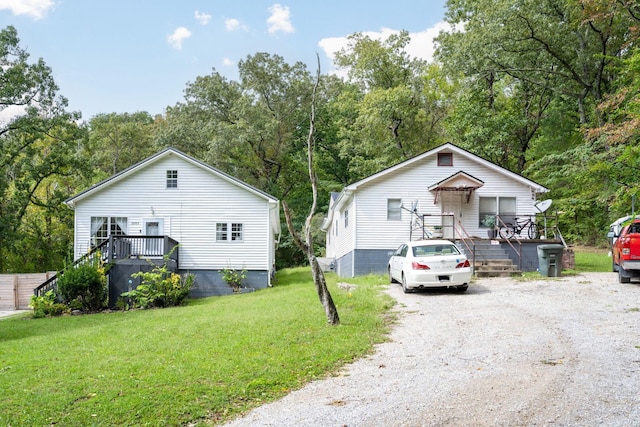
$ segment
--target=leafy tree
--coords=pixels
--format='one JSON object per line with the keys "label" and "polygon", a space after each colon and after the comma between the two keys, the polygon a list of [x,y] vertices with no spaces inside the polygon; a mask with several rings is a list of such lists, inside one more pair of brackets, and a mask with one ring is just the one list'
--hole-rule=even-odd
{"label": "leafy tree", "polygon": [[101,172],[107,177],[117,173],[153,154],[155,150],[152,144],[153,138],[152,130],[154,122],[152,117],[147,112],[139,112],[131,114],[127,113],[121,114],[114,113],[106,114],[99,114],[90,119],[89,147],[92,154],[92,162],[96,170]]}
{"label": "leafy tree", "polygon": [[447,105],[438,94],[446,87],[444,78],[439,78],[437,65],[428,66],[424,61],[409,57],[405,49],[411,39],[407,31],[391,35],[385,40],[375,40],[359,32],[349,36],[349,45],[336,54],[335,65],[348,71],[349,81],[360,90],[350,89],[336,99],[334,107],[341,117],[339,134],[342,158],[349,158],[349,171],[359,179],[444,142],[441,121],[446,113]]}
{"label": "leafy tree", "polygon": [[[67,99],[56,95],[58,89],[53,80],[51,71],[41,59],[34,63],[28,61],[29,55],[20,45],[16,30],[10,26],[0,31],[0,79],[3,83],[0,87],[0,111],[5,119],[0,126],[0,232],[0,272],[24,268],[25,255],[30,260],[27,265],[32,265],[33,259],[42,259],[44,255],[33,253],[38,247],[25,246],[20,231],[35,231],[47,230],[47,224],[40,221],[58,212],[61,200],[68,196],[67,187],[70,181],[86,172],[86,163],[77,156],[77,149],[84,135],[84,130],[76,124],[80,114],[66,112]],[[48,253],[49,258],[63,260],[66,253]],[[29,254],[19,254],[18,249],[29,249]],[[45,235],[45,239],[55,238],[53,234]],[[47,232],[53,232],[52,226]]]}

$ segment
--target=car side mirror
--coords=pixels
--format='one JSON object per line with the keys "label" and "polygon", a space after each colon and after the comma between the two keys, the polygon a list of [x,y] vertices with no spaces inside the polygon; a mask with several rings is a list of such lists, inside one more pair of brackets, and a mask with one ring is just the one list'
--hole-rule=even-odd
{"label": "car side mirror", "polygon": [[608,231],[607,237],[609,238],[613,238],[618,237],[615,232],[611,231],[609,233]]}

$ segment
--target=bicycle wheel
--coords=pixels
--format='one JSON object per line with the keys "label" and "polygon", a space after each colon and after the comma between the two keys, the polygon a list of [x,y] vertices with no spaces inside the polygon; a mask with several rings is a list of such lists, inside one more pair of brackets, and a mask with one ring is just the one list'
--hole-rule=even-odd
{"label": "bicycle wheel", "polygon": [[529,226],[528,231],[528,237],[531,239],[535,239],[538,237],[538,233],[536,224],[532,222]]}
{"label": "bicycle wheel", "polygon": [[500,237],[504,239],[510,239],[514,234],[515,233],[513,225],[510,223],[506,223],[506,224],[500,227],[499,232]]}

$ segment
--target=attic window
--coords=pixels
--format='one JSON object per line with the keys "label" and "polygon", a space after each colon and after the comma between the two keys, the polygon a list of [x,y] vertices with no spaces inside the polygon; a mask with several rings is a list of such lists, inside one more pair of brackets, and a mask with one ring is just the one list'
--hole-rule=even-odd
{"label": "attic window", "polygon": [[438,166],[453,166],[453,154],[451,153],[438,153]]}
{"label": "attic window", "polygon": [[166,188],[177,188],[178,186],[178,171],[176,170],[167,170],[166,173]]}

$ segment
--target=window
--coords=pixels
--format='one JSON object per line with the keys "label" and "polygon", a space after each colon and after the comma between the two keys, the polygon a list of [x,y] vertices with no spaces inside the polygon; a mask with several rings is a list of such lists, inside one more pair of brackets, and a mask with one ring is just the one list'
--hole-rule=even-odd
{"label": "window", "polygon": [[[516,197],[480,197],[479,202],[479,226],[483,226],[483,221],[485,217],[499,215],[502,222],[509,223],[514,223],[514,218],[517,216],[516,211]],[[502,224],[496,224],[498,227]]]}
{"label": "window", "polygon": [[166,188],[177,188],[178,186],[178,171],[176,170],[167,170],[166,173]]}
{"label": "window", "polygon": [[451,153],[438,153],[438,166],[453,166],[453,154]]}
{"label": "window", "polygon": [[243,239],[243,224],[239,223],[232,223],[231,226],[231,240],[234,241],[242,241]]}
{"label": "window", "polygon": [[226,241],[228,240],[227,229],[227,224],[225,223],[217,223],[216,226],[216,241]]}
{"label": "window", "polygon": [[243,240],[243,223],[216,223],[216,241],[233,241],[238,242]]}
{"label": "window", "polygon": [[348,227],[349,217],[349,211],[347,210],[346,209],[343,215],[344,215],[344,227],[346,228]]}
{"label": "window", "polygon": [[517,216],[516,209],[516,197],[499,197],[498,204],[498,213],[502,222],[509,223],[515,223],[515,217]]}
{"label": "window", "polygon": [[337,219],[335,221],[334,232],[335,230],[335,235],[338,236],[338,227],[339,223]]}
{"label": "window", "polygon": [[402,203],[401,199],[387,199],[387,220],[401,220],[401,209]]}
{"label": "window", "polygon": [[127,217],[91,217],[91,247],[96,247],[108,239],[110,235],[127,235]]}
{"label": "window", "polygon": [[484,226],[483,222],[487,216],[495,216],[497,212],[497,197],[480,197],[479,202],[479,226]]}

